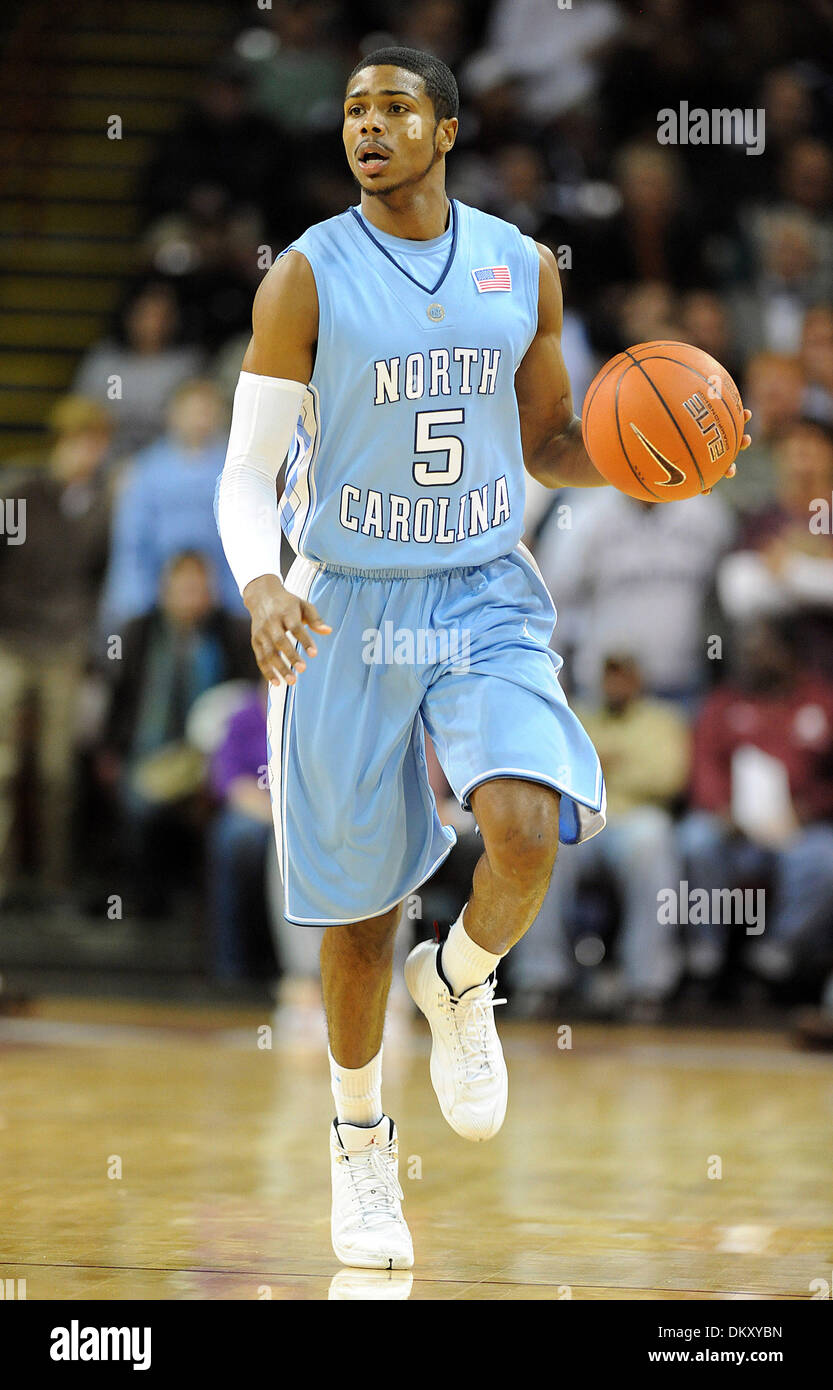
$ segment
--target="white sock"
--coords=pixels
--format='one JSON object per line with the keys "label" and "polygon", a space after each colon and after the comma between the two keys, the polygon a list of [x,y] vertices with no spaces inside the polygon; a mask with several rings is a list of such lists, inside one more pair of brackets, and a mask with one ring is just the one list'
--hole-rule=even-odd
{"label": "white sock", "polygon": [[463,912],[461,912],[442,947],[440,962],[443,973],[448,981],[454,994],[458,996],[467,989],[483,983],[496,968],[501,957],[482,948],[468,936],[463,925]]}
{"label": "white sock", "polygon": [[338,1121],[359,1126],[372,1127],[379,1123],[383,1115],[381,1096],[383,1047],[375,1056],[361,1068],[349,1069],[338,1064],[328,1047],[332,1092],[335,1101]]}

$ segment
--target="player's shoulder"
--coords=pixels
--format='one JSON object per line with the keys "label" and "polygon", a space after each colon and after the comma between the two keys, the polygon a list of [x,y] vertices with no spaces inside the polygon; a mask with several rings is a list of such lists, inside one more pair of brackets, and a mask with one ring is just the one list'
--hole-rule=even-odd
{"label": "player's shoulder", "polygon": [[311,342],[317,331],[321,306],[321,294],[326,284],[334,250],[345,237],[344,226],[351,213],[346,211],[311,225],[280,251],[258,287],[254,300],[253,323],[255,334],[273,335],[279,332],[282,337],[296,332],[300,341]]}
{"label": "player's shoulder", "polygon": [[341,243],[347,235],[351,235],[351,227],[355,220],[352,207],[348,207],[344,211],[312,224],[302,233],[292,241],[283,254],[293,249],[301,251],[314,250]]}
{"label": "player's shoulder", "polygon": [[277,271],[290,294],[299,288],[309,296],[318,295],[334,272],[343,273],[345,256],[354,255],[356,243],[355,221],[352,208],[312,224],[289,243],[275,260],[272,271]]}
{"label": "player's shoulder", "polygon": [[467,220],[471,231],[476,235],[480,234],[524,246],[528,251],[536,245],[532,239],[521,231],[515,224],[501,217],[455,199],[455,204],[461,216]]}
{"label": "player's shoulder", "polygon": [[539,252],[536,243],[513,223],[496,215],[454,200],[461,217],[465,224],[470,252],[482,266],[507,265],[516,284],[525,287],[530,309],[534,311],[538,301],[540,278]]}

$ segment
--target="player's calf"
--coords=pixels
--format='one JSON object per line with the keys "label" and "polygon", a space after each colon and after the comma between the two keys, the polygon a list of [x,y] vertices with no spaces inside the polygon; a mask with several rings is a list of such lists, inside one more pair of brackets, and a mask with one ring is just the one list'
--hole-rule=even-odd
{"label": "player's calf", "polygon": [[488,1139],[501,1128],[508,1099],[508,1074],[494,1019],[494,1007],[504,1001],[495,998],[498,961],[532,924],[546,893],[557,850],[559,823],[559,797],[551,788],[515,779],[500,779],[477,787],[471,801],[484,839],[485,851],[475,869],[472,897],[453,926],[442,948],[431,942],[420,943],[406,961],[406,982],[413,998],[427,1018],[432,1034],[431,1077],[443,1114],[456,1133],[473,1140]]}
{"label": "player's calf", "polygon": [[[409,954],[405,967],[406,984],[415,1003],[425,1015],[432,1032],[430,1075],[443,1115],[454,1130],[463,1137],[476,1141],[492,1138],[504,1121],[508,1094],[508,1078],[504,1057],[494,1022],[494,1007],[506,1001],[495,998],[496,976],[494,969],[486,980],[457,992],[451,985],[442,965],[444,951],[435,942],[422,942]],[[462,949],[475,955],[481,949],[468,939]],[[464,932],[461,921],[457,921],[449,937]],[[488,955],[495,964],[500,957]]]}
{"label": "player's calf", "polygon": [[[560,796],[545,784],[506,778],[484,783],[473,791],[470,801],[484,840],[484,853],[475,869],[472,893],[466,912],[466,930],[470,938],[495,955],[502,956],[523,936],[537,916],[549,886],[559,842]],[[475,981],[454,978],[453,983],[462,988]]]}

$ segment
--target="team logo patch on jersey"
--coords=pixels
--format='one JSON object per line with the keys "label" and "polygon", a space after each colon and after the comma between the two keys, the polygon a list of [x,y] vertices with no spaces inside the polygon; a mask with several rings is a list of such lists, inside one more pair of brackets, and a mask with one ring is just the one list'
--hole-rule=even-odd
{"label": "team logo patch on jersey", "polygon": [[511,291],[512,286],[510,269],[505,265],[473,269],[471,273],[479,293],[498,291]]}

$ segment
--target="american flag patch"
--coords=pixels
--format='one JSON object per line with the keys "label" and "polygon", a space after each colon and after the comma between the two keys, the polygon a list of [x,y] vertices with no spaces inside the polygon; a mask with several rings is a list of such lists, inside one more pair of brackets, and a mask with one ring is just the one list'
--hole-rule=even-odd
{"label": "american flag patch", "polygon": [[479,293],[495,291],[511,291],[512,287],[510,269],[505,265],[473,269],[471,272]]}

